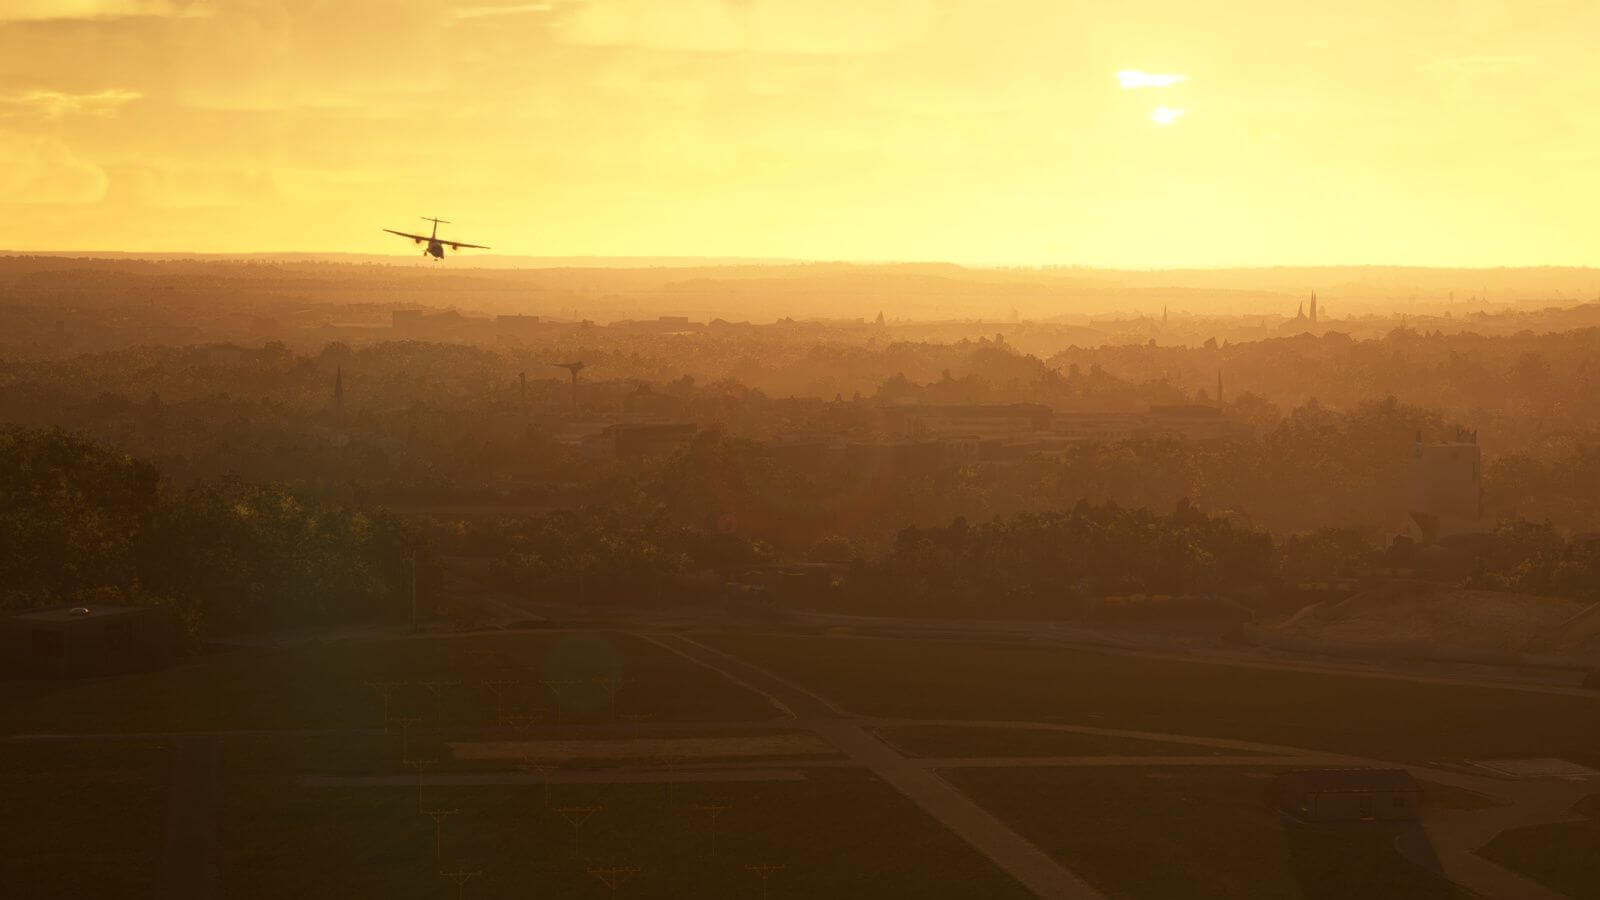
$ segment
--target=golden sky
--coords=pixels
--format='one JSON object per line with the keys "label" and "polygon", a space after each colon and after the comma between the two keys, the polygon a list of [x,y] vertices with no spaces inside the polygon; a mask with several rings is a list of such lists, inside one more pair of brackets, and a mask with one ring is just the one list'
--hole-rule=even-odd
{"label": "golden sky", "polygon": [[1448,265],[1600,264],[1600,3],[1595,0],[1140,0],[425,0],[0,0],[0,249],[414,252],[378,228],[417,228],[420,214],[452,219],[445,233],[519,255],[684,255],[1148,266],[1385,263]]}

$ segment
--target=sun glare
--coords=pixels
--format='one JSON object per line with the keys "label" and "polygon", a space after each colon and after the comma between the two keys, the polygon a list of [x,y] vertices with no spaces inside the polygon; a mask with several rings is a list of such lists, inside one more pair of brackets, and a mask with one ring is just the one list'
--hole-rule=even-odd
{"label": "sun glare", "polygon": [[1150,112],[1150,119],[1159,126],[1170,126],[1186,115],[1186,109],[1163,106],[1157,106]]}
{"label": "sun glare", "polygon": [[1122,88],[1129,90],[1144,88],[1157,88],[1170,87],[1187,81],[1189,76],[1181,74],[1148,73],[1140,70],[1122,70],[1117,73],[1117,77]]}

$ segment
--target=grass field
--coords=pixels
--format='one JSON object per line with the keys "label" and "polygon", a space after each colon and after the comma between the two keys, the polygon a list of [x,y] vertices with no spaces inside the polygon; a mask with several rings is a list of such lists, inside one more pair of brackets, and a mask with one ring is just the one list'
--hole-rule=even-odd
{"label": "grass field", "polygon": [[1591,818],[1583,822],[1550,824],[1514,829],[1497,835],[1480,853],[1487,858],[1573,898],[1600,897],[1600,817],[1600,794],[1582,806]]}
{"label": "grass field", "polygon": [[1251,755],[1245,752],[1178,743],[1035,729],[929,725],[881,727],[876,732],[907,755],[917,757],[1029,757],[1062,756],[1174,756]]}
{"label": "grass field", "polygon": [[167,746],[151,742],[125,742],[112,747],[97,743],[0,745],[0,897],[39,900],[111,896],[133,900],[156,897],[162,847],[164,843],[171,761]]}
{"label": "grass field", "polygon": [[389,716],[418,719],[447,728],[494,726],[530,715],[555,722],[743,720],[772,717],[773,711],[760,698],[645,641],[627,635],[510,633],[392,641],[341,641],[274,650],[237,650],[205,656],[156,673],[61,682],[0,682],[0,734],[263,729],[370,729],[384,725],[384,701],[368,683],[391,682]]}
{"label": "grass field", "polygon": [[[0,683],[0,734],[151,734],[150,738],[0,743],[0,898],[154,897],[157,893],[172,784],[172,749],[162,732],[264,730],[276,733],[221,737],[222,767],[217,797],[231,818],[217,821],[222,836],[250,833],[252,816],[294,831],[289,843],[310,856],[344,848],[349,858],[323,868],[329,886],[338,884],[336,870],[359,882],[365,866],[387,854],[412,855],[386,839],[370,844],[344,824],[393,806],[369,788],[341,801],[335,794],[312,795],[294,787],[300,774],[409,772],[405,759],[429,761],[431,769],[507,769],[515,762],[451,760],[445,741],[515,739],[537,732],[542,739],[612,734],[642,727],[655,736],[770,733],[771,708],[760,698],[647,642],[626,635],[515,633],[379,642],[340,641],[274,650],[243,650],[207,655],[157,673],[61,682]],[[431,868],[416,896],[447,896]],[[391,683],[388,734],[382,697],[368,683]],[[692,727],[704,721],[749,722],[754,728]],[[503,816],[492,823],[514,833],[520,828]],[[254,875],[233,882],[243,892]],[[223,844],[229,854],[250,844]]]}
{"label": "grass field", "polygon": [[[359,788],[306,788],[284,783],[277,773],[231,764],[218,825],[222,841],[220,895],[241,898],[378,896],[400,898],[454,897],[454,887],[438,876],[442,871],[481,871],[464,892],[464,897],[609,897],[608,888],[586,870],[607,865],[639,869],[617,897],[760,897],[760,878],[745,865],[782,865],[768,877],[771,898],[1026,897],[1021,887],[885,785],[858,769],[814,770],[804,782],[710,785],[574,785],[491,787]],[[420,810],[455,810],[442,820],[436,861],[434,822]],[[702,806],[720,806],[714,855],[709,814]],[[569,820],[581,808],[595,808],[576,831]]]}
{"label": "grass field", "polygon": [[1402,858],[1393,849],[1394,829],[1386,826],[1310,827],[1286,824],[1270,803],[1271,769],[1174,769],[1135,770],[1029,769],[950,770],[945,776],[1040,847],[1075,870],[1110,896],[1141,900],[1258,898],[1324,900],[1355,898],[1420,900],[1467,897],[1450,883]]}
{"label": "grass field", "polygon": [[1409,762],[1486,757],[1553,756],[1600,766],[1600,699],[1486,687],[1439,685],[1397,680],[1145,658],[1050,647],[980,645],[929,641],[726,634],[704,637],[704,641],[814,689],[855,713],[905,718],[1044,721],[1264,742]]}

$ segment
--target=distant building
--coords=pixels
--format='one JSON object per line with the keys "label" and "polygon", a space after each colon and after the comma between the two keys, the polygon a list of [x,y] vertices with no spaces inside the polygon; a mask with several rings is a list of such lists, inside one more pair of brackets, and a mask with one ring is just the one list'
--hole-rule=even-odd
{"label": "distant building", "polygon": [[425,313],[424,309],[397,309],[392,311],[392,317],[391,321],[392,327],[398,330],[419,325]]}
{"label": "distant building", "polygon": [[634,392],[623,396],[622,405],[624,413],[630,416],[651,417],[675,417],[683,415],[684,403],[680,398],[669,394],[656,393],[648,384],[640,383]]}
{"label": "distant building", "polygon": [[500,331],[515,333],[534,331],[540,324],[540,316],[536,315],[509,314],[505,315],[497,315],[495,319],[495,327]]}
{"label": "distant building", "polygon": [[1146,426],[1145,417],[1133,413],[1118,411],[1066,411],[1054,413],[1052,431],[1069,439],[1112,443],[1132,438]]}
{"label": "distant building", "polygon": [[971,441],[876,440],[847,443],[841,453],[844,463],[852,468],[877,472],[930,472],[953,462],[957,462],[976,445]]}
{"label": "distant building", "polygon": [[67,678],[153,670],[165,666],[172,656],[176,635],[175,624],[167,610],[159,608],[97,605],[40,609],[0,618],[0,665],[16,676]]}
{"label": "distant building", "polygon": [[786,466],[808,470],[820,468],[828,461],[842,455],[844,442],[828,437],[801,435],[786,435],[763,445],[766,455]]}
{"label": "distant building", "polygon": [[889,434],[906,437],[933,437],[958,435],[981,436],[1012,435],[1048,431],[1053,414],[1050,408],[1041,404],[1015,403],[984,405],[913,405],[888,407],[884,409],[885,429]]}
{"label": "distant building", "polygon": [[1457,433],[1455,441],[1424,443],[1419,435],[1413,449],[1413,494],[1411,510],[1411,523],[1414,537],[1429,542],[1454,535],[1484,531],[1482,518],[1481,459],[1475,431]]}
{"label": "distant building", "polygon": [[607,427],[603,433],[610,440],[615,457],[619,459],[639,459],[666,455],[688,446],[699,431],[698,426],[692,423],[677,424],[615,424]]}
{"label": "distant building", "polygon": [[1149,408],[1149,417],[1146,429],[1148,433],[1180,436],[1190,440],[1201,441],[1248,437],[1252,431],[1249,425],[1226,416],[1220,407],[1203,404],[1182,404],[1178,405],[1154,405]]}
{"label": "distant building", "polygon": [[1286,813],[1307,822],[1409,821],[1419,819],[1422,789],[1405,769],[1345,768],[1291,771],[1278,775],[1276,784],[1279,806]]}

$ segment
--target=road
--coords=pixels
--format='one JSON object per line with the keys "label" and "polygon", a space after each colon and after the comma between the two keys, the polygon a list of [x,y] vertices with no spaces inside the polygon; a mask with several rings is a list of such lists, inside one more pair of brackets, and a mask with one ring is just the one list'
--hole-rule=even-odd
{"label": "road", "polygon": [[[1256,742],[1061,724],[1011,721],[919,720],[856,716],[804,686],[682,634],[636,634],[763,696],[784,716],[817,733],[858,764],[868,768],[1041,897],[1097,897],[1096,890],[935,774],[937,770],[967,767],[1295,765],[1299,766],[1406,768],[1419,778],[1489,796],[1501,805],[1479,810],[1429,811],[1421,827],[1397,840],[1396,849],[1417,864],[1440,871],[1444,877],[1483,897],[1504,900],[1560,900],[1565,896],[1493,863],[1476,852],[1503,831],[1530,825],[1581,820],[1570,809],[1597,787],[1595,779],[1518,780]],[[1237,752],[1231,756],[1116,756],[910,759],[874,734],[876,727],[931,725],[1047,730],[1175,743]],[[1508,684],[1481,685],[1516,689]]]}
{"label": "road", "polygon": [[850,716],[832,702],[792,682],[681,635],[637,635],[682,657],[721,673],[731,681],[763,695],[778,711],[818,734],[854,762],[867,768],[1039,897],[1066,900],[1101,898],[1098,891],[923,765],[906,758],[870,731],[870,726]]}

